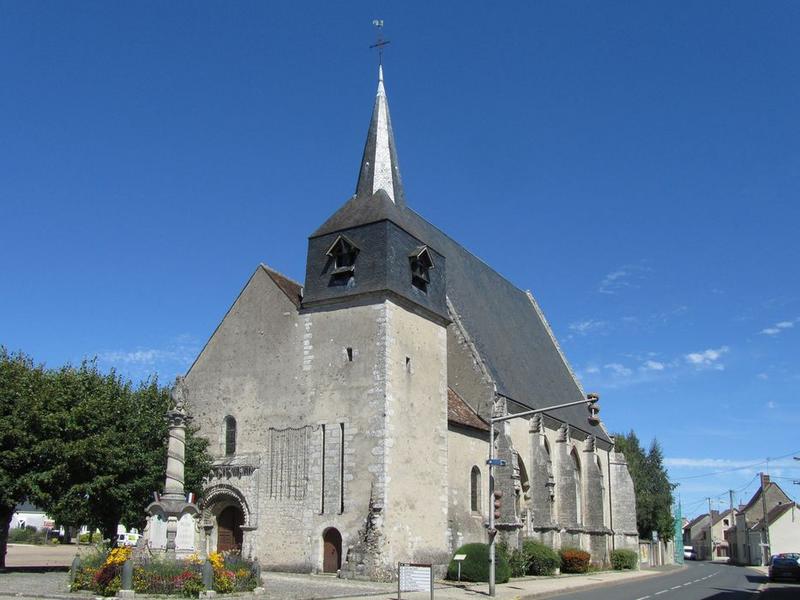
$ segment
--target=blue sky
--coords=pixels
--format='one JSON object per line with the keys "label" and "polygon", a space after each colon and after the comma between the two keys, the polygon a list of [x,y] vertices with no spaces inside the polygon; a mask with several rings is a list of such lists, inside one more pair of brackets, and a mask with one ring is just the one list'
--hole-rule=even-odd
{"label": "blue sky", "polygon": [[800,8],[796,2],[652,2],[452,3],[74,2],[0,2],[0,237],[4,243],[0,289],[0,343],[54,366],[92,356],[137,380],[157,371],[164,381],[187,368],[259,261],[302,280],[307,236],[353,193],[376,83],[373,18],[384,18],[390,44],[385,57],[386,81],[408,204],[538,299],[584,387],[601,392],[603,417],[612,431],[635,430],[644,442],[659,438],[688,515],[701,511],[707,496],[747,500],[755,489],[754,473],[766,468],[796,499],[799,455],[800,309],[797,227],[800,215],[800,53],[797,42]]}

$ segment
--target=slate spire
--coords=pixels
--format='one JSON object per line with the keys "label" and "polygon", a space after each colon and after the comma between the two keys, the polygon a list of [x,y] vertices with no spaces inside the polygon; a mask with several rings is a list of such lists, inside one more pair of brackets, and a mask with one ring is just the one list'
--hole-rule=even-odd
{"label": "slate spire", "polygon": [[398,206],[405,206],[404,196],[388,105],[383,79],[383,68],[379,65],[379,77],[376,97],[363,155],[356,191],[356,195],[360,197],[370,197],[379,190],[384,190],[391,200]]}

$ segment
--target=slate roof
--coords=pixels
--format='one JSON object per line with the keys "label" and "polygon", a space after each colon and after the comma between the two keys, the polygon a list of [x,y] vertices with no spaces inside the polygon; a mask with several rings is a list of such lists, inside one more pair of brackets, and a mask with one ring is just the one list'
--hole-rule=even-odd
{"label": "slate roof", "polygon": [[704,513],[704,514],[699,515],[687,523],[683,528],[684,529],[690,529],[701,522],[704,519],[708,517],[708,513]]}
{"label": "slate roof", "polygon": [[[756,505],[756,503],[761,501],[762,488],[759,486],[750,500],[744,507],[740,508],[740,512],[747,512]],[[773,486],[777,488],[781,495],[782,495],[786,498],[787,502],[791,500],[789,498],[778,484],[769,480],[764,487],[765,492],[769,495],[769,489]],[[766,499],[770,499],[768,495]]]}
{"label": "slate roof", "polygon": [[392,200],[401,206],[405,205],[404,194],[389,110],[383,80],[383,68],[379,66],[379,79],[375,102],[362,158],[356,192],[358,196],[368,197],[381,188],[385,189]]}
{"label": "slate roof", "polygon": [[28,501],[24,501],[23,503],[17,504],[14,510],[15,512],[34,513],[39,513],[43,514],[46,512]]}
{"label": "slate roof", "polygon": [[268,275],[284,294],[299,308],[302,300],[302,286],[298,283],[292,280],[262,263],[261,267],[265,270]]}
{"label": "slate roof", "polygon": [[715,525],[725,518],[729,517],[731,513],[731,509],[727,509],[721,513],[720,513],[716,511],[712,511],[715,513],[712,525]]}
{"label": "slate roof", "polygon": [[[367,186],[362,185],[366,158],[379,151],[374,148],[377,109],[380,99],[381,84],[372,118],[356,194],[309,237],[314,238],[341,230],[384,220],[391,221],[445,257],[447,264],[447,295],[464,327],[471,338],[494,381],[498,393],[520,405],[522,410],[585,400],[585,396],[567,363],[544,317],[530,294],[518,288],[424,218],[406,206],[402,199],[402,188],[399,177],[393,182],[396,204],[383,189],[371,194]],[[588,408],[580,405],[546,413],[551,416],[608,442],[609,437],[602,425],[592,427],[588,422]],[[389,142],[392,168],[396,170],[396,153],[393,136],[390,129]]]}
{"label": "slate roof", "polygon": [[482,431],[489,432],[489,425],[452,389],[448,387],[448,422],[458,425]]}
{"label": "slate roof", "polygon": [[[393,222],[444,256],[447,261],[447,296],[485,363],[497,387],[498,393],[526,407],[537,408],[585,399],[557,345],[548,326],[528,293],[518,288],[413,210],[395,205],[381,190],[369,198],[358,196],[352,198],[312,234],[312,238],[343,229],[387,219]],[[608,437],[602,427],[589,425],[587,421],[588,411],[583,405],[547,413],[558,419],[607,441]]]}

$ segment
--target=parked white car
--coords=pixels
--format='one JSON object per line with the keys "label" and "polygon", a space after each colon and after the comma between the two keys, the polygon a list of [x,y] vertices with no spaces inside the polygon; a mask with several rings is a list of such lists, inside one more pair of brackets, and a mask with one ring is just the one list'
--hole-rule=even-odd
{"label": "parked white car", "polygon": [[140,534],[134,533],[118,533],[116,540],[116,546],[135,546],[138,542],[139,538],[141,537]]}

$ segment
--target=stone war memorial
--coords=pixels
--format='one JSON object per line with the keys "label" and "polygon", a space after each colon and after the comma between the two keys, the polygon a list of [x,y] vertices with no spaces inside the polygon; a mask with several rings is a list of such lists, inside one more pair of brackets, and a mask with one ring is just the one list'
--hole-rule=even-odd
{"label": "stone war memorial", "polygon": [[155,494],[155,500],[147,508],[147,525],[135,548],[124,545],[111,548],[101,544],[85,556],[76,555],[70,570],[70,591],[90,591],[101,596],[132,598],[138,595],[176,595],[210,598],[216,595],[235,592],[263,592],[261,567],[257,559],[243,558],[237,551],[226,554],[209,550],[209,526],[204,527],[205,537],[200,534],[200,512],[191,495],[187,497],[184,489],[185,443],[188,390],[182,377],[178,377],[171,393],[174,406],[167,411],[168,435],[165,485],[163,495]]}
{"label": "stone war memorial", "polygon": [[[194,503],[186,500],[184,485],[185,445],[187,414],[186,408],[187,390],[182,377],[177,377],[171,395],[176,406],[166,414],[169,428],[165,485],[163,494],[147,507],[148,518],[146,530],[143,537],[151,551],[163,551],[167,558],[182,558],[196,553],[201,547],[198,522],[199,510]],[[207,547],[202,545],[204,556],[207,552]]]}
{"label": "stone war memorial", "polygon": [[[573,406],[501,423],[490,441],[488,419],[587,399],[533,294],[518,288],[411,208],[405,195],[381,67],[354,194],[339,207],[332,189],[331,213],[309,236],[304,283],[296,282],[264,264],[257,266],[218,326],[179,386],[215,459],[202,499],[194,541],[202,552],[238,550],[243,557],[257,558],[266,569],[332,573],[348,578],[393,579],[399,562],[446,565],[459,545],[487,541],[489,510],[489,444],[505,466],[494,468],[494,487],[504,495],[494,526],[498,540],[517,548],[524,539],[535,539],[556,548],[577,547],[591,553],[592,561],[607,563],[612,549],[638,549],[633,485],[625,461],[603,423],[589,424],[584,406]],[[188,550],[194,508],[184,502],[178,468],[182,430],[178,424],[171,434],[166,494],[151,506],[151,544],[177,554]],[[436,199],[422,195],[412,203],[422,213]],[[176,408],[172,422],[180,424],[183,414]]]}

